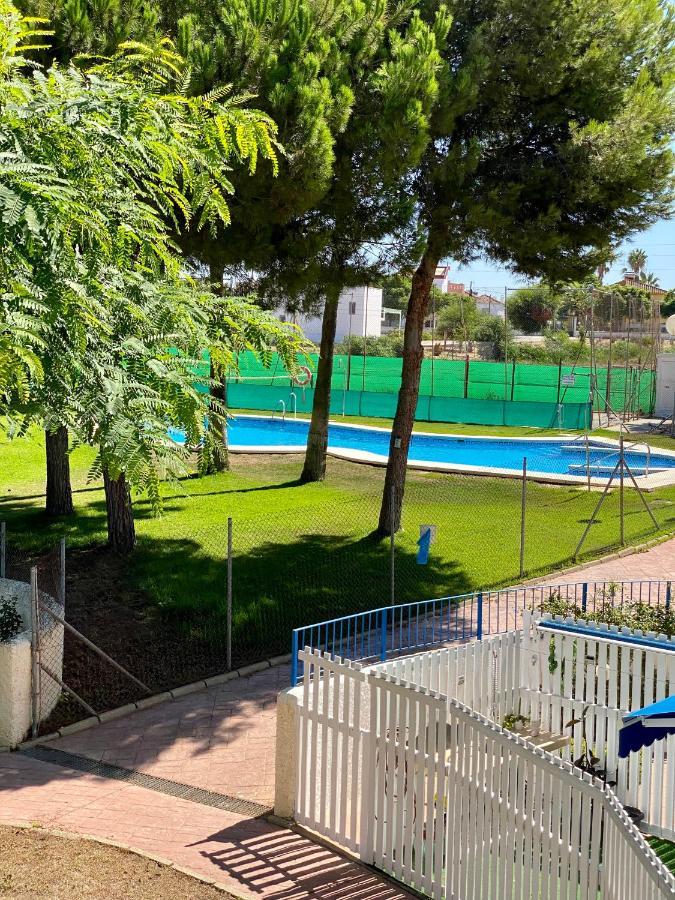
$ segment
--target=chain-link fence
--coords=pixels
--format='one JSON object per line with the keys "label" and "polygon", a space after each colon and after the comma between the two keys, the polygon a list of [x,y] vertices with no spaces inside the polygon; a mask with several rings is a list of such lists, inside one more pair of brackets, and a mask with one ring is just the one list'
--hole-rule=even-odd
{"label": "chain-link fence", "polygon": [[[65,618],[86,640],[66,628],[62,678],[80,699],[64,690],[60,702],[43,728],[52,729],[87,714],[82,702],[98,712],[140,699],[145,693],[170,689],[269,657],[289,653],[292,628],[374,608],[504,586],[571,563],[578,551],[581,557],[621,546],[643,540],[655,534],[654,515],[660,532],[675,531],[675,504],[664,496],[650,501],[651,515],[626,476],[623,494],[615,480],[599,506],[603,491],[546,485],[523,479],[450,475],[410,471],[406,483],[401,528],[392,539],[377,533],[383,478],[370,478],[350,491],[334,491],[329,483],[295,495],[293,508],[266,503],[259,513],[241,514],[233,497],[230,524],[226,516],[177,536],[170,516],[139,529],[139,546],[129,559],[119,559],[102,547],[68,550],[64,572],[59,545],[45,555],[19,551],[9,534],[4,542],[7,574],[29,581],[31,565],[37,566],[39,589],[58,599],[65,589]],[[133,680],[100,654],[101,650],[138,680]],[[430,525],[428,553],[420,545]]]}

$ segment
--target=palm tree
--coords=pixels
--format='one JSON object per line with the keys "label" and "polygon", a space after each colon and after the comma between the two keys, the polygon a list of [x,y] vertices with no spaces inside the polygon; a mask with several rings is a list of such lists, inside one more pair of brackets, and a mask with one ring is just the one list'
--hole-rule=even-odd
{"label": "palm tree", "polygon": [[647,255],[644,250],[637,248],[628,253],[627,258],[628,267],[623,269],[624,273],[635,273],[641,277],[646,267],[647,259]]}
{"label": "palm tree", "polygon": [[649,288],[658,287],[659,285],[659,280],[658,276],[653,273],[649,273],[641,272],[640,278],[643,285]]}

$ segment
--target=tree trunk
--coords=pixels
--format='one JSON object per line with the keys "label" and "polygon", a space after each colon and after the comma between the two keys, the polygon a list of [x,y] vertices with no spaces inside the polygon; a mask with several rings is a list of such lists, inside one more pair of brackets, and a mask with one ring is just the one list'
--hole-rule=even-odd
{"label": "tree trunk", "polygon": [[328,287],[322,322],[322,330],[316,383],[304,465],[301,475],[301,482],[321,481],[325,478],[328,438],[328,426],[331,392],[331,385],[337,317],[340,292],[340,286],[333,284]]}
{"label": "tree trunk", "polygon": [[379,521],[378,530],[382,535],[389,535],[399,530],[400,524],[408,455],[419,392],[420,379],[423,357],[422,338],[430,291],[441,253],[428,245],[413,278],[405,327],[401,383],[396,412],[392,427],[388,462]]}
{"label": "tree trunk", "polygon": [[[226,422],[210,417],[209,426],[213,432],[214,439],[213,446],[213,452],[206,467],[206,474],[212,474],[229,470],[229,454]],[[212,395],[223,407],[227,407],[227,385],[224,373],[216,373],[211,362],[210,378],[218,383],[210,390]]]}
{"label": "tree trunk", "polygon": [[106,469],[103,471],[106,502],[108,541],[109,547],[117,553],[125,555],[131,552],[136,544],[136,539],[130,488],[124,473],[120,474],[116,479],[112,479]]}
{"label": "tree trunk", "polygon": [[46,489],[46,513],[50,516],[59,516],[72,515],[74,511],[73,507],[68,448],[68,428],[60,425],[55,431],[45,431],[46,467],[47,474]]}
{"label": "tree trunk", "polygon": [[[229,470],[229,455],[226,423],[210,417],[209,426],[213,432],[213,450],[204,469],[205,474],[213,474]],[[210,374],[212,381],[217,381],[216,386],[211,389],[211,395],[225,408],[227,404],[227,387],[225,374],[216,372],[211,361]],[[223,283],[224,271],[224,264],[218,260],[211,260],[209,267],[213,290],[217,295],[222,296],[224,291]]]}

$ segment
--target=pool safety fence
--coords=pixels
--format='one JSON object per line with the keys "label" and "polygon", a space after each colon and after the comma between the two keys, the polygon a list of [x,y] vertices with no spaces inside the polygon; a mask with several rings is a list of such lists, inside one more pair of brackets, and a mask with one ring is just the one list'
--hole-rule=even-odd
{"label": "pool safety fence", "polygon": [[[520,362],[489,362],[467,359],[423,359],[419,390],[421,398],[482,401],[506,401],[513,403],[585,406],[590,402],[592,369],[588,366],[548,365]],[[335,354],[331,390],[345,394],[347,407],[356,403],[349,394],[398,394],[403,359],[371,356]],[[597,367],[593,407],[598,410],[609,408],[629,414],[648,413],[654,408],[655,374],[638,366]],[[249,351],[239,356],[239,383],[253,387],[270,386],[293,388],[289,378],[284,385],[285,368],[276,354],[267,367]],[[455,414],[473,409],[461,404],[444,406],[427,403],[426,415]],[[312,370],[316,372],[317,354],[310,356]],[[418,413],[422,416],[425,411],[423,402]],[[365,403],[375,403],[367,397]]]}
{"label": "pool safety fence", "polygon": [[[555,403],[492,399],[436,397],[422,394],[417,401],[416,421],[509,426],[525,426],[543,428],[582,430],[590,425],[590,403]],[[228,385],[228,405],[232,410],[241,409],[277,412],[283,409],[288,414],[311,415],[314,392],[312,388],[278,384],[270,385],[232,381]],[[398,393],[336,389],[332,388],[330,412],[333,416],[358,416],[393,419],[396,410]]]}

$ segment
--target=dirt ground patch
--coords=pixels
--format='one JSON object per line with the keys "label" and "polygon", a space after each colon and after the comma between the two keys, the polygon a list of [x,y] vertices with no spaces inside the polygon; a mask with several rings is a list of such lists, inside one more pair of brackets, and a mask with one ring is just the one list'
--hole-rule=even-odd
{"label": "dirt ground patch", "polygon": [[87,898],[93,900],[187,900],[235,900],[232,896],[175,870],[132,853],[84,839],[58,836],[38,830],[0,827],[0,900],[20,900]]}

